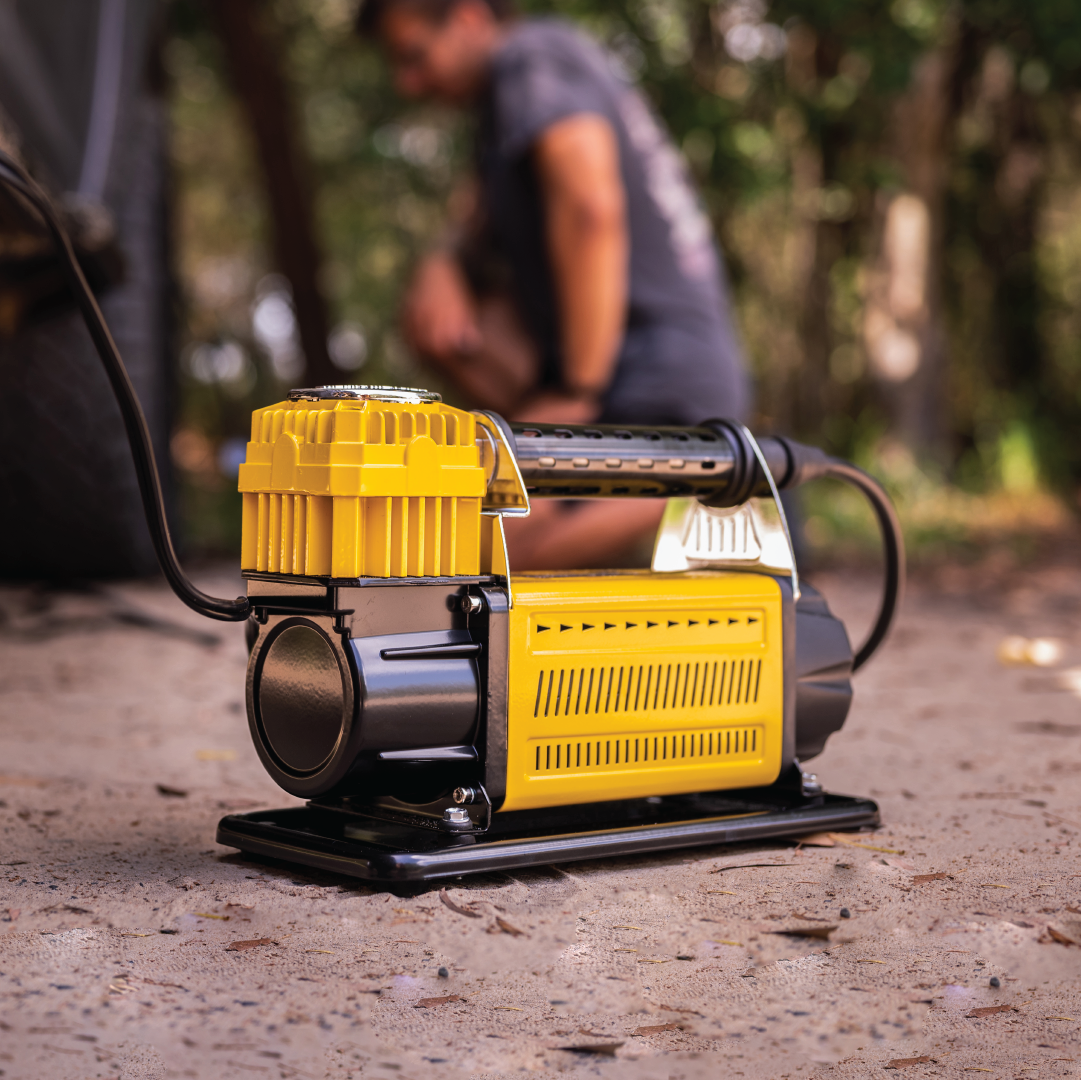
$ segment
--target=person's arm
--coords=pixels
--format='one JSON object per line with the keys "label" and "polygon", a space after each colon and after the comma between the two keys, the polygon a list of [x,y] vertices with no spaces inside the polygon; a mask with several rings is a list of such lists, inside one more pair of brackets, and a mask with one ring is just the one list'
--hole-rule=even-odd
{"label": "person's arm", "polygon": [[438,244],[418,261],[403,301],[401,316],[403,332],[409,344],[419,352],[436,361],[445,364],[474,353],[481,343],[475,302],[458,258],[458,251],[465,237],[475,225],[477,196],[476,181],[472,176],[456,186],[448,201],[447,225]]}
{"label": "person's arm", "polygon": [[477,323],[476,306],[460,265],[452,250],[440,247],[424,256],[418,264],[404,300],[402,311],[402,327],[407,340],[412,347],[432,360],[445,364],[474,353],[480,344],[480,333]]}
{"label": "person's arm", "polygon": [[545,210],[548,248],[561,324],[564,394],[546,395],[523,410],[526,418],[538,420],[554,407],[568,420],[567,409],[589,421],[599,412],[599,399],[611,382],[625,326],[628,290],[629,236],[617,138],[610,124],[600,116],[582,113],[549,126],[535,141],[533,152]]}

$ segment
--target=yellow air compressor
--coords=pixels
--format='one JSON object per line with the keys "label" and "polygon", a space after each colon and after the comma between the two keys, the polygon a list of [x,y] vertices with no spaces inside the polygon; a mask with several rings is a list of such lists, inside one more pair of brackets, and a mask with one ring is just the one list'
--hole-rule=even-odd
{"label": "yellow air compressor", "polygon": [[[845,720],[854,658],[843,627],[814,592],[801,589],[777,491],[818,474],[854,479],[871,496],[887,531],[889,581],[883,613],[859,664],[882,640],[900,585],[900,546],[892,511],[877,485],[855,469],[786,439],[755,440],[741,425],[716,420],[695,428],[510,425],[496,415],[454,410],[420,389],[346,386],[293,391],[287,400],[257,411],[239,484],[244,500],[242,562],[251,607],[247,705],[253,743],[272,778],[307,807],[225,817],[218,828],[220,843],[373,879],[427,879],[477,870],[874,823],[874,803],[824,794],[800,767]],[[528,512],[531,497],[668,498],[650,571],[511,573],[504,544],[503,518]]]}
{"label": "yellow air compressor", "polygon": [[[743,425],[717,419],[693,428],[510,424],[495,414],[455,410],[424,390],[353,386],[302,389],[255,413],[239,484],[243,497],[241,564],[248,595],[227,601],[202,594],[185,578],[172,548],[146,423],[119,355],[50,202],[16,163],[0,151],[0,181],[38,209],[49,228],[122,411],[154,545],[169,584],[185,603],[210,618],[245,622],[250,649],[246,693],[252,742],[271,777],[305,806],[227,816],[217,826],[221,844],[372,880],[421,881],[473,872],[876,824],[879,808],[869,800],[825,793],[802,766],[845,721],[851,698],[850,675],[873,654],[887,634],[903,584],[903,548],[896,516],[882,488],[863,471],[787,438],[755,439]],[[871,633],[854,655],[843,627],[816,592],[801,585],[779,492],[822,475],[848,481],[867,495],[881,527],[886,571],[882,605]],[[527,513],[534,498],[667,498],[650,570],[512,574],[504,540],[503,518]]]}

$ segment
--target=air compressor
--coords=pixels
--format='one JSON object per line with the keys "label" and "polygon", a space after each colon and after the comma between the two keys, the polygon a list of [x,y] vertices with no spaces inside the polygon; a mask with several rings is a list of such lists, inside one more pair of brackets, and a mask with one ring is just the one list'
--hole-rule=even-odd
{"label": "air compressor", "polygon": [[[454,409],[427,391],[394,387],[332,386],[293,390],[285,400],[255,411],[239,484],[243,499],[241,562],[247,595],[231,600],[208,597],[188,582],[173,551],[147,426],[118,352],[48,198],[13,160],[0,153],[0,180],[36,207],[47,224],[122,411],[154,546],[168,582],[182,601],[208,617],[244,623],[250,655],[246,680],[247,715],[254,747],[271,778],[305,805],[226,816],[217,825],[220,844],[369,880],[415,882],[494,870],[877,825],[880,811],[872,800],[826,793],[804,766],[843,724],[851,702],[851,675],[878,649],[894,617],[905,576],[902,537],[891,501],[877,481],[852,465],[784,437],[755,438],[742,424],[718,418],[693,427],[511,424],[495,413]],[[845,628],[816,591],[801,583],[780,492],[824,475],[852,483],[870,500],[883,540],[885,579],[881,608],[867,640],[853,653]],[[667,499],[649,570],[512,573],[503,524],[543,497]]]}

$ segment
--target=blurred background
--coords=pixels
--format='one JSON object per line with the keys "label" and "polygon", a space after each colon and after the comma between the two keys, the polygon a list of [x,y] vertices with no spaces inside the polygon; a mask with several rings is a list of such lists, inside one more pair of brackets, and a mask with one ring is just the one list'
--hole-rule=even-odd
{"label": "blurred background", "polygon": [[[571,17],[609,46],[613,64],[640,83],[666,121],[696,177],[727,262],[757,393],[755,429],[790,433],[853,459],[884,478],[897,498],[915,561],[1011,565],[1072,541],[1076,534],[1081,450],[1081,7],[1067,0],[631,0],[528,0],[521,9]],[[64,202],[151,417],[174,478],[170,496],[188,557],[236,557],[241,519],[235,482],[252,412],[295,385],[335,382],[414,384],[447,391],[411,357],[396,329],[399,296],[411,266],[438,233],[450,187],[469,161],[469,129],[459,117],[396,99],[381,58],[354,36],[355,0],[13,1],[0,5],[0,144],[21,154]],[[64,535],[92,547],[88,523],[108,503],[122,523],[96,540],[117,573],[151,568],[145,543],[118,540],[138,514],[106,392],[95,409],[62,404],[93,359],[55,286],[27,294],[28,266],[48,283],[48,259],[29,224],[0,202],[0,362],[7,388],[0,409],[3,499],[59,513],[41,493],[115,476],[118,489],[64,520]],[[826,487],[806,494],[804,530],[811,555],[823,561],[873,549],[872,524],[859,504]],[[31,574],[55,558],[34,537],[0,542],[0,565]],[[65,102],[84,154],[65,167],[59,147]],[[72,84],[31,109],[31,56],[48,81]],[[112,91],[92,61],[109,48],[125,59]],[[70,441],[54,463],[44,462],[42,424]],[[103,166],[89,151],[104,130],[114,151]]]}

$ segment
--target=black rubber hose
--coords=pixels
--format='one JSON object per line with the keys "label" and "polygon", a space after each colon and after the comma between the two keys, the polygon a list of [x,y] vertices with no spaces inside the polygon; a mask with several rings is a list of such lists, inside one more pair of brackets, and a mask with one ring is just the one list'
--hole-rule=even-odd
{"label": "black rubber hose", "polygon": [[0,150],[0,183],[24,198],[40,214],[55,244],[62,267],[107,375],[121,412],[134,462],[143,508],[159,564],[174,593],[189,607],[205,616],[222,621],[245,621],[250,613],[250,601],[245,597],[229,600],[211,597],[195,587],[181,569],[175,552],[166,518],[160,480],[147,423],[124,363],[76,257],[66,230],[48,197],[18,163]]}
{"label": "black rubber hose", "polygon": [[829,458],[819,475],[835,478],[856,487],[869,501],[874,511],[882,538],[885,572],[882,601],[876,620],[867,637],[855,654],[851,671],[856,672],[871,658],[886,637],[896,614],[904,588],[905,568],[904,541],[898,517],[889,496],[879,482],[861,469],[841,459]]}

